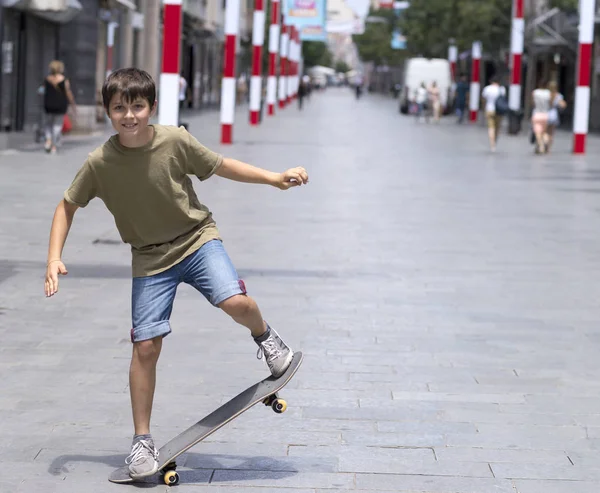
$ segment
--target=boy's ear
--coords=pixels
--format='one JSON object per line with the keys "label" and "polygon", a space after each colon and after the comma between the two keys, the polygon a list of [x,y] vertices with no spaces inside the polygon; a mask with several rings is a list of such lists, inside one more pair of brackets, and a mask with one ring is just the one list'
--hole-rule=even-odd
{"label": "boy's ear", "polygon": [[157,106],[157,100],[155,100],[152,106],[151,111],[151,115],[154,116],[155,112],[156,114]]}

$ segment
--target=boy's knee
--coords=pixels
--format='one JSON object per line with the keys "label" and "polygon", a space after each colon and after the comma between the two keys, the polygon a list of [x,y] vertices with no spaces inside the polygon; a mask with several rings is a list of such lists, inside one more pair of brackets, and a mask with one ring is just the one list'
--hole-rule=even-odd
{"label": "boy's knee", "polygon": [[135,342],[133,351],[139,360],[148,362],[149,361],[157,360],[160,354],[161,349],[162,345],[162,337],[156,337],[156,338]]}
{"label": "boy's knee", "polygon": [[220,303],[218,307],[233,318],[242,318],[250,313],[254,310],[256,305],[253,299],[246,295],[235,295]]}

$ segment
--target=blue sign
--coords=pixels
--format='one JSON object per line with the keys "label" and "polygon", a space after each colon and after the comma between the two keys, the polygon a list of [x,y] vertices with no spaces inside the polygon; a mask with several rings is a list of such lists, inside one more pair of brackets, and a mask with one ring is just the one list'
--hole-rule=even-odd
{"label": "blue sign", "polygon": [[395,29],[392,34],[391,44],[391,48],[395,50],[402,50],[406,49],[406,37],[402,35],[399,29]]}
{"label": "blue sign", "polygon": [[285,24],[294,26],[299,31],[301,40],[316,41],[326,41],[327,37],[326,28],[326,0],[283,0]]}

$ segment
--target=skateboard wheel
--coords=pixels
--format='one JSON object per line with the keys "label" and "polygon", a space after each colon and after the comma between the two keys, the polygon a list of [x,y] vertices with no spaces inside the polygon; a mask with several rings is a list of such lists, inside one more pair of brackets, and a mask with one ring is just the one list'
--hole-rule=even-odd
{"label": "skateboard wheel", "polygon": [[275,399],[272,404],[271,406],[274,412],[278,413],[279,414],[284,412],[287,408],[287,404],[285,400],[281,399]]}
{"label": "skateboard wheel", "polygon": [[163,477],[164,483],[170,486],[172,486],[178,484],[179,480],[179,476],[177,472],[170,470],[165,473]]}

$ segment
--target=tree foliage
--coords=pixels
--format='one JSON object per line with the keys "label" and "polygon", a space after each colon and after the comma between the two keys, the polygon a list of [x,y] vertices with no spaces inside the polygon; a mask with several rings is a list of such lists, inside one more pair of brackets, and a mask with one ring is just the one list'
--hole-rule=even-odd
{"label": "tree foliage", "polygon": [[309,67],[320,65],[320,66],[333,67],[334,64],[332,55],[326,43],[317,41],[303,41],[302,46],[302,54],[304,61],[304,66],[308,68]]}
{"label": "tree foliage", "polygon": [[335,71],[339,73],[346,73],[350,71],[351,67],[345,62],[341,60],[340,60],[335,63]]}
{"label": "tree foliage", "polygon": [[474,41],[481,41],[485,52],[493,56],[498,56],[501,49],[509,47],[510,41],[512,0],[411,0],[410,6],[403,13],[399,23],[402,31],[407,39],[408,49],[411,55],[418,55],[428,57],[447,57],[449,40],[453,38],[460,50],[468,50]]}
{"label": "tree foliage", "polygon": [[383,9],[381,10],[371,10],[365,26],[365,32],[361,35],[354,35],[353,40],[357,47],[361,60],[368,62],[373,62],[377,65],[382,65],[386,64],[391,66],[399,64],[408,56],[404,50],[395,50],[391,48],[392,33],[397,26],[397,20],[395,12],[389,9]]}

